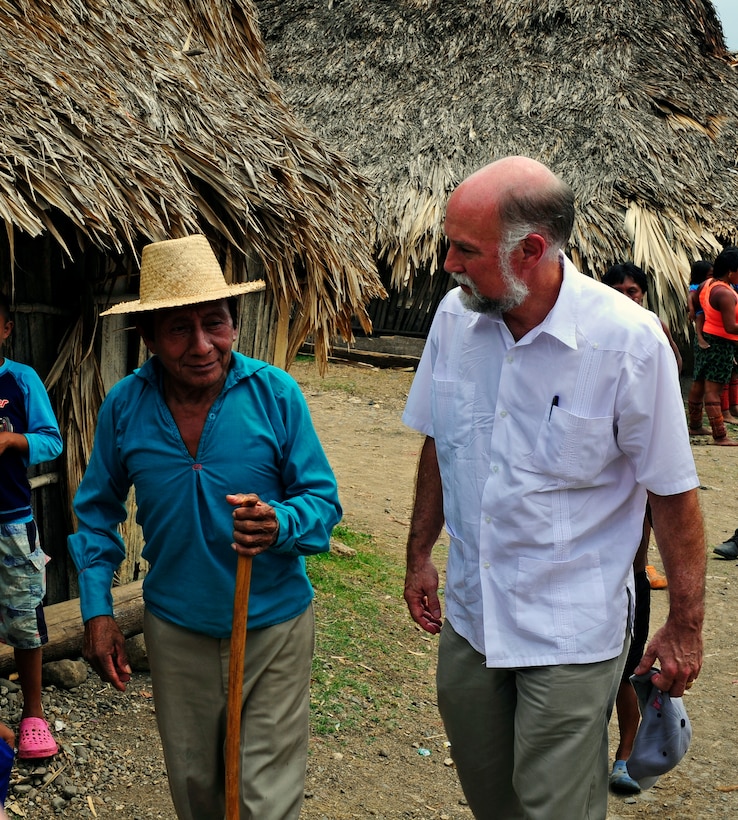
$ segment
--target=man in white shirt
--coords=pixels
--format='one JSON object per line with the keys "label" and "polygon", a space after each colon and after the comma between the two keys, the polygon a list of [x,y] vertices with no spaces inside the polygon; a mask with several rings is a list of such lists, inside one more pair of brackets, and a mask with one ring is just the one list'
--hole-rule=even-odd
{"label": "man in white shirt", "polygon": [[701,669],[705,547],[696,476],[673,354],[656,318],[607,287],[579,273],[562,252],[573,226],[574,198],[570,188],[543,165],[525,157],[509,157],[488,165],[465,180],[449,198],[445,226],[449,247],[445,265],[460,284],[439,306],[402,419],[426,436],[420,458],[408,550],[405,598],[414,621],[431,634],[442,630],[439,579],[431,554],[444,522],[450,538],[445,590],[446,620],[441,634],[437,678],[439,705],[463,789],[475,817],[499,820],[594,820],[607,816],[607,725],[629,641],[633,604],[632,562],[639,540],[647,496],[651,503],[656,538],[670,585],[670,615],[649,644],[637,672],[660,666],[654,684],[678,698]]}

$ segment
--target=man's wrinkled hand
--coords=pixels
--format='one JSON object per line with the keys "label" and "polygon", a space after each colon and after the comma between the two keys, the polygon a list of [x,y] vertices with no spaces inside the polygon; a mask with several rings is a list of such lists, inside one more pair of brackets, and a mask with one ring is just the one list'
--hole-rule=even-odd
{"label": "man's wrinkled hand", "polygon": [[125,638],[113,617],[104,615],[92,618],[85,623],[83,650],[83,656],[89,663],[102,680],[110,683],[120,691],[124,691],[131,676],[131,670],[125,649]]}
{"label": "man's wrinkled hand", "polygon": [[253,556],[265,551],[276,543],[279,533],[279,523],[274,508],[260,499],[257,494],[240,494],[226,495],[226,500],[234,507],[233,514],[234,525],[233,536],[234,542],[232,546],[240,555]]}
{"label": "man's wrinkled hand", "polygon": [[406,575],[404,595],[411,617],[422,629],[432,634],[437,634],[441,631],[442,623],[442,615],[440,603],[438,596],[438,572],[430,560],[418,569],[408,569]]}

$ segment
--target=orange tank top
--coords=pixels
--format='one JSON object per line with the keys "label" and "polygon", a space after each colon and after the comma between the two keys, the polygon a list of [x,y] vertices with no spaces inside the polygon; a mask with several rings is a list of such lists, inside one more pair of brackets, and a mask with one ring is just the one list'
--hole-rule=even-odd
{"label": "orange tank top", "polygon": [[721,280],[710,279],[701,287],[699,297],[700,303],[704,311],[705,320],[703,332],[712,335],[736,341],[738,341],[738,334],[732,334],[727,332],[724,327],[720,311],[711,306],[709,300],[712,289],[717,286],[727,288],[736,298],[735,313],[736,311],[736,320],[738,323],[738,297],[733,289],[726,283]]}

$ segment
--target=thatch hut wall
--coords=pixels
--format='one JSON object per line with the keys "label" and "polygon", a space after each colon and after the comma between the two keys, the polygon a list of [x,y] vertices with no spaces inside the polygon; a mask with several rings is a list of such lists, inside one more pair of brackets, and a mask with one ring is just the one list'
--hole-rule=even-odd
{"label": "thatch hut wall", "polygon": [[289,102],[317,131],[343,150],[375,184],[376,255],[392,272],[393,287],[410,291],[417,276],[435,275],[445,253],[441,222],[448,193],[468,174],[493,159],[514,153],[537,157],[558,172],[576,189],[578,216],[570,252],[583,271],[598,277],[611,263],[631,259],[654,278],[649,303],[683,340],[687,333],[685,291],[691,260],[714,257],[724,243],[738,241],[738,72],[726,48],[716,11],[708,0],[595,0],[344,0],[317,4],[308,0],[256,0],[269,60]]}
{"label": "thatch hut wall", "polygon": [[[42,537],[51,555],[48,603],[74,595],[75,577],[66,557],[65,536],[72,526],[69,504],[89,455],[97,410],[108,384],[136,365],[140,351],[135,336],[99,312],[107,305],[137,293],[140,252],[145,243],[198,232],[206,234],[232,282],[264,278],[267,292],[244,300],[238,349],[286,367],[308,333],[315,339],[318,362],[325,363],[331,339],[351,336],[352,318],[368,329],[367,303],[384,292],[372,260],[371,194],[364,176],[293,116],[269,72],[251,0],[138,0],[90,0],[83,4],[68,0],[0,4],[0,117],[0,214],[7,238],[0,242],[0,285],[14,296],[17,322],[14,354],[46,376],[65,440],[65,452],[56,465],[61,480],[35,492],[43,516]],[[136,530],[130,525],[131,560],[121,569],[123,579],[140,571]]]}

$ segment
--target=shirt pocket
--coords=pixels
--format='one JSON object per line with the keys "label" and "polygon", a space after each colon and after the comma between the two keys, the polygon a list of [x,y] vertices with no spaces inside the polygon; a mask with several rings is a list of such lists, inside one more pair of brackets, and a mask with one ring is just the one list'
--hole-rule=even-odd
{"label": "shirt pocket", "polygon": [[540,472],[568,483],[587,484],[597,477],[609,462],[618,455],[614,431],[614,420],[612,416],[592,418],[579,416],[553,405],[548,416],[541,425],[531,460],[533,467]]}
{"label": "shirt pocket", "polygon": [[463,448],[470,443],[473,430],[475,387],[473,382],[439,380],[434,379],[432,395],[432,410],[433,436],[436,440],[445,444],[454,449]]}
{"label": "shirt pocket", "polygon": [[548,639],[568,638],[600,626],[607,620],[608,612],[604,582],[598,554],[587,554],[570,560],[553,562],[523,557],[519,559],[515,598],[516,622],[519,628]]}

